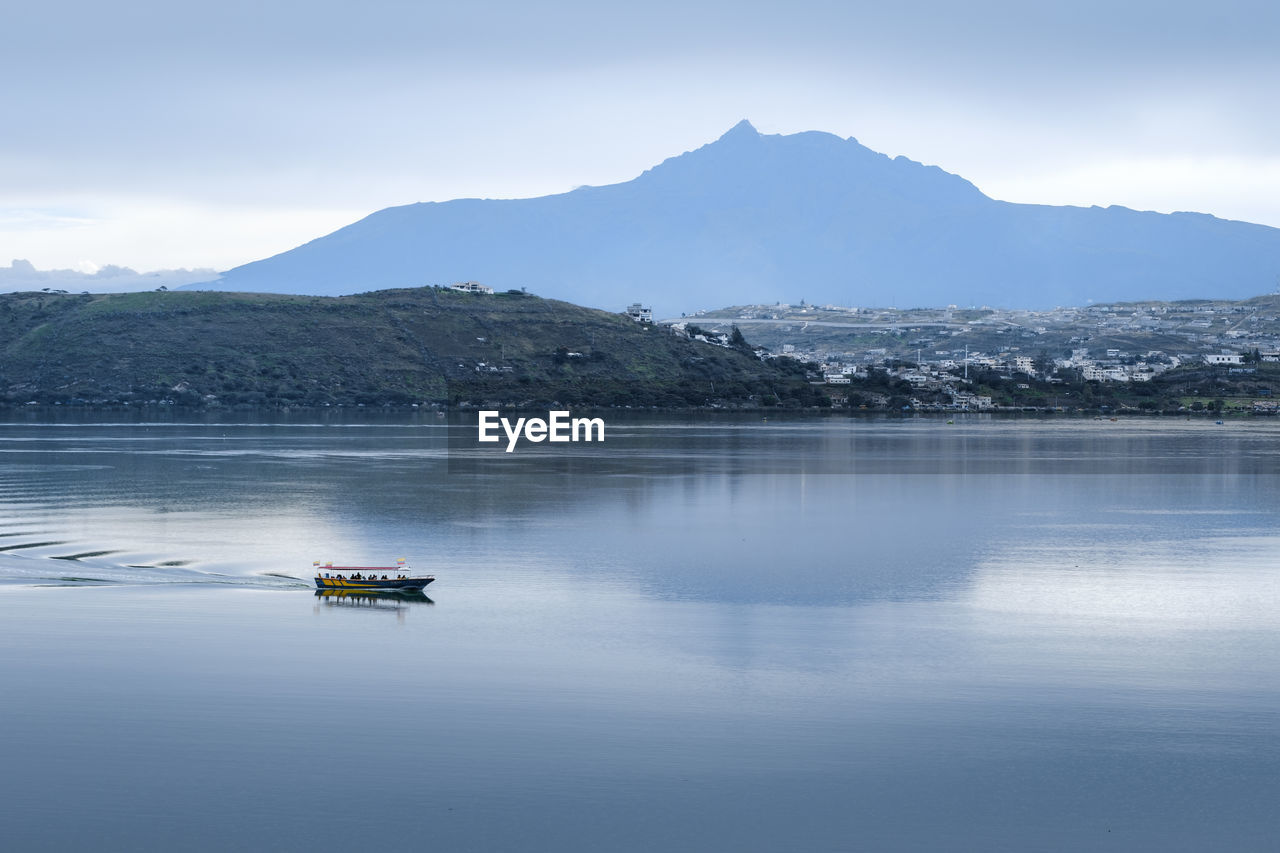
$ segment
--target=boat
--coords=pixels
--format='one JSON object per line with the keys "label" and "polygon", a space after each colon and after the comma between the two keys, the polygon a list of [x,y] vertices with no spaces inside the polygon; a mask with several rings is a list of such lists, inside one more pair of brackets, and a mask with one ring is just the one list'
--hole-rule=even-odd
{"label": "boat", "polygon": [[322,590],[419,592],[436,578],[431,575],[412,575],[402,559],[394,566],[334,566],[331,562],[322,565],[318,562],[312,563],[316,571],[315,581],[317,589]]}

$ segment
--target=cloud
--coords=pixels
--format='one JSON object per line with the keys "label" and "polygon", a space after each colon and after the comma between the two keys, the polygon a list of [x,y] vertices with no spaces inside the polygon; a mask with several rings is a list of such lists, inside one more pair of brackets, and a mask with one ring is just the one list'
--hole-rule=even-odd
{"label": "cloud", "polygon": [[106,265],[93,272],[86,272],[70,269],[39,270],[26,259],[15,259],[6,267],[0,267],[0,292],[14,292],[38,290],[63,290],[75,292],[86,291],[94,293],[153,290],[162,286],[172,288],[193,283],[209,281],[217,277],[216,271],[209,269],[194,269],[160,270],[141,273],[130,268],[116,265]]}
{"label": "cloud", "polygon": [[[303,234],[307,211],[369,211],[392,205],[469,196],[523,197],[627,180],[663,159],[713,139],[744,115],[766,132],[822,130],[856,138],[878,151],[938,164],[997,192],[1050,204],[1066,200],[1063,194],[1030,199],[1018,186],[1070,189],[1068,176],[1097,174],[1113,162],[1232,160],[1230,184],[1213,187],[1183,171],[1169,174],[1167,207],[1247,216],[1280,226],[1280,209],[1260,202],[1247,165],[1276,157],[1280,113],[1269,108],[1280,69],[1280,4],[1229,0],[1214,4],[1147,0],[1028,3],[1022,0],[865,1],[655,0],[642,6],[571,0],[480,0],[467,4],[368,0],[355,15],[348,0],[187,5],[157,0],[58,0],[6,9],[8,30],[23,33],[0,50],[0,75],[25,83],[6,91],[6,125],[0,137],[0,207],[32,206],[24,221],[0,220],[0,245],[46,265],[75,265],[84,257],[109,257],[141,267],[243,263],[321,235],[322,227]],[[1128,172],[1113,170],[1088,204],[1146,204],[1144,187],[1127,188]],[[150,199],[163,200],[164,218],[134,212]],[[251,211],[267,230],[244,228],[239,211]]]}
{"label": "cloud", "polygon": [[[40,270],[69,270],[93,274],[108,262],[138,270],[225,269],[286,250],[344,226],[370,213],[373,207],[276,206],[253,200],[234,206],[192,204],[170,198],[98,195],[84,199],[59,199],[70,209],[75,203],[92,212],[92,224],[70,229],[55,222],[41,228],[26,220],[9,225],[0,220],[0,264],[13,257],[27,258]],[[31,209],[29,198],[13,207]]]}
{"label": "cloud", "polygon": [[13,231],[59,229],[74,228],[93,225],[97,221],[96,217],[82,211],[56,208],[20,208],[8,207],[0,209],[0,231]]}

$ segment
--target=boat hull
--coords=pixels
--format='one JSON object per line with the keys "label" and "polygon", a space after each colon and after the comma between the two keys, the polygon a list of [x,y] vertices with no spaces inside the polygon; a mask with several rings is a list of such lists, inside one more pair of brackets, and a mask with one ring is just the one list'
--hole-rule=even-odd
{"label": "boat hull", "polygon": [[371,578],[362,579],[318,577],[314,579],[318,589],[324,590],[405,591],[420,591],[434,580],[433,576],[397,578],[383,580]]}

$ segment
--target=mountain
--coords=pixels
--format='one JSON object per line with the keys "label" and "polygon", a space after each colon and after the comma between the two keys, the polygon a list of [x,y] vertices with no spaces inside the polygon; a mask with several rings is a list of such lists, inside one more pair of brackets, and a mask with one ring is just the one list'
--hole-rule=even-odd
{"label": "mountain", "polygon": [[290,251],[230,270],[208,288],[331,295],[474,279],[502,289],[517,288],[615,311],[636,300],[653,305],[658,316],[730,304],[794,302],[911,306],[958,304],[1035,308],[1151,298],[1241,298],[1272,290],[1280,270],[1280,229],[1189,213],[1159,214],[1118,207],[1088,208],[1017,204],[993,200],[959,176],[900,157],[892,158],[822,131],[764,136],[744,120],[714,142],[666,161],[628,182],[536,198],[512,200],[465,199],[388,208]]}

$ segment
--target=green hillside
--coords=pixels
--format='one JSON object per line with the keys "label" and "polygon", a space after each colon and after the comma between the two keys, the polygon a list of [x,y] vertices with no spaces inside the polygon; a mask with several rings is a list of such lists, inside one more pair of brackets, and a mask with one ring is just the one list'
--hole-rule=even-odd
{"label": "green hillside", "polygon": [[644,327],[623,316],[516,292],[484,295],[421,287],[338,297],[206,292],[152,292],[109,295],[30,293],[0,295],[0,402],[111,406],[153,403],[190,406],[457,405],[543,406],[552,402],[581,405],[688,406],[814,405],[826,403],[796,366],[762,363],[745,348],[731,349],[689,340],[661,328]]}

